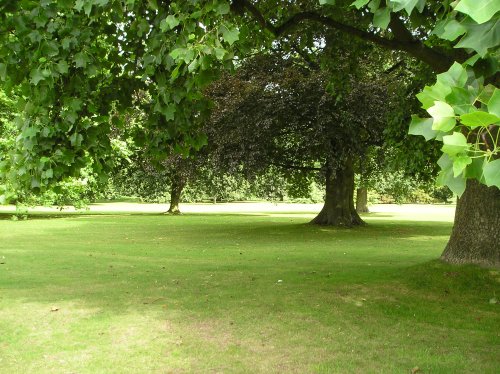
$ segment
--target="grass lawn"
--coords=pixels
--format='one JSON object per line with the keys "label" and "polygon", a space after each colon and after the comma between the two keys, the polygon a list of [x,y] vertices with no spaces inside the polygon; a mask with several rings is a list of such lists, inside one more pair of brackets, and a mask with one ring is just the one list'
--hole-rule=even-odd
{"label": "grass lawn", "polygon": [[451,222],[412,220],[410,216],[386,213],[366,215],[368,226],[352,230],[330,229],[305,225],[310,216],[297,213],[239,215],[231,214],[190,214],[174,217],[157,214],[108,214],[37,216],[26,221],[0,220],[0,373],[411,373],[497,373],[500,367],[499,304],[490,304],[490,298],[500,298],[500,272],[474,267],[450,267],[437,261],[451,231]]}

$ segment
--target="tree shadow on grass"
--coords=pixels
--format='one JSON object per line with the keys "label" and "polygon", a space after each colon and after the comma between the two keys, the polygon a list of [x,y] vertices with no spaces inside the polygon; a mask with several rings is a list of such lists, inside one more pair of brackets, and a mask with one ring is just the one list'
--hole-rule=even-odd
{"label": "tree shadow on grass", "polygon": [[377,238],[381,239],[388,238],[404,238],[420,236],[432,237],[437,236],[449,236],[451,232],[452,224],[448,222],[432,222],[432,226],[428,222],[422,221],[399,220],[397,221],[370,221],[367,225],[351,227],[339,227],[315,225],[308,222],[302,223],[279,223],[271,222],[267,225],[260,225],[256,227],[248,227],[249,232],[259,235],[296,233],[298,231],[303,234],[320,234],[320,236],[316,235],[315,238],[320,237],[331,238],[335,236],[340,236],[355,240],[365,238]]}
{"label": "tree shadow on grass", "polygon": [[170,214],[167,212],[111,212],[90,212],[86,211],[78,212],[38,212],[20,213],[14,211],[10,212],[0,212],[0,220],[9,220],[13,221],[34,220],[56,219],[77,218],[88,218],[111,217],[180,217],[224,217],[247,216],[264,217],[272,215],[265,213],[253,213],[249,212],[237,213],[192,213]]}
{"label": "tree shadow on grass", "polygon": [[[312,278],[318,287],[332,287],[336,284],[359,283],[392,279],[397,268],[438,257],[451,228],[451,224],[447,222],[375,221],[366,226],[349,229],[331,228],[307,224],[307,220],[249,214],[192,214],[168,218],[158,213],[104,214],[83,214],[70,212],[61,214],[36,214],[34,220],[86,218],[75,233],[68,232],[69,228],[50,224],[41,231],[34,221],[32,227],[34,235],[30,240],[29,231],[23,231],[22,243],[18,244],[15,238],[5,248],[9,248],[5,269],[16,272],[2,284],[6,290],[21,290],[19,297],[50,302],[53,298],[76,299],[113,309],[142,308],[149,300],[169,294],[188,303],[207,293],[242,293],[249,298],[253,297],[251,287],[273,287],[277,279],[303,279],[298,274],[317,274]],[[210,274],[220,278],[218,286],[211,286]],[[234,292],[234,284],[243,288]],[[424,248],[422,254],[416,248]],[[114,220],[115,217],[128,220]],[[171,225],[162,222],[176,223]]]}

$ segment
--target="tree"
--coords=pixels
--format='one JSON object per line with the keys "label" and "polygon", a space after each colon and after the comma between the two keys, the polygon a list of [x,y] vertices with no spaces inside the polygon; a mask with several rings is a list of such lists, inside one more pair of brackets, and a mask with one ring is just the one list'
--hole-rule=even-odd
{"label": "tree", "polygon": [[[90,0],[34,1],[0,1],[0,76],[6,88],[18,87],[25,102],[23,118],[19,124],[21,135],[16,146],[17,155],[2,167],[2,175],[12,176],[2,189],[15,189],[22,184],[36,190],[49,187],[68,176],[77,175],[84,166],[91,165],[95,172],[102,174],[110,167],[109,114],[112,107],[125,108],[130,106],[131,93],[140,88],[150,92],[153,100],[148,116],[148,127],[159,129],[158,145],[173,138],[185,150],[200,145],[196,129],[202,122],[208,104],[201,93],[204,86],[215,78],[221,69],[232,69],[234,57],[244,55],[253,49],[266,49],[277,38],[294,42],[302,49],[314,47],[314,34],[299,31],[314,29],[313,24],[339,31],[391,50],[402,51],[428,64],[438,73],[445,72],[454,62],[467,63],[476,74],[464,85],[479,88],[481,76],[494,82],[497,69],[492,62],[499,44],[497,31],[499,2],[484,0],[477,6],[470,0],[456,2],[427,0],[416,1],[396,0],[384,2],[376,0],[358,0],[353,3],[359,11],[350,6],[351,1],[315,0],[288,2],[242,0],[180,1]],[[486,104],[462,95],[456,104],[445,89],[436,101],[448,104],[453,110],[441,104],[431,106],[432,122],[415,122],[438,133],[451,146],[464,146],[463,138],[452,133],[466,131],[465,143],[474,156],[487,161],[480,165],[468,166],[457,176],[480,181],[477,189],[470,186],[488,208],[480,213],[487,214],[487,229],[483,230],[478,220],[457,220],[458,231],[477,236],[475,243],[482,243],[484,233],[495,239],[499,212],[488,188],[497,192],[498,146],[475,141],[478,129],[474,123],[489,117],[478,126],[495,135],[498,130],[497,115],[493,112],[498,95],[494,89]],[[450,162],[442,162],[446,174],[467,162],[458,151]],[[497,263],[498,258],[482,258],[476,248],[470,248],[474,262]],[[463,209],[457,209],[457,218],[462,211],[474,218],[477,205],[468,205]],[[449,80],[451,72],[438,83],[450,89],[461,88]],[[491,187],[484,186],[481,175],[494,176]],[[457,108],[465,102],[470,113],[460,113]],[[454,233],[449,241],[457,248],[461,246]],[[458,126],[448,129],[451,119],[458,117]],[[30,172],[19,176],[15,171],[23,167]],[[472,200],[460,199],[459,206]],[[442,178],[443,182],[450,183],[452,179]],[[480,172],[468,173],[469,168]]]}
{"label": "tree", "polygon": [[180,204],[183,191],[188,182],[194,179],[197,174],[200,164],[195,158],[185,158],[180,155],[174,154],[170,154],[164,160],[150,159],[144,153],[144,149],[137,149],[131,158],[131,162],[127,165],[122,167],[111,173],[111,186],[119,192],[128,196],[135,196],[150,202],[164,202],[168,200],[170,203],[167,213],[174,214],[181,214],[179,204]]}
{"label": "tree", "polygon": [[[499,148],[497,140],[499,118],[496,112],[498,91],[494,86],[482,90],[481,76],[493,82],[498,80],[497,56],[493,53],[498,50],[499,42],[498,28],[500,3],[484,0],[479,6],[467,0],[458,2],[410,1],[393,1],[384,3],[379,1],[361,0],[352,3],[359,9],[369,6],[361,16],[370,21],[372,12],[374,29],[365,24],[365,28],[352,23],[345,23],[335,17],[335,13],[344,15],[343,2],[319,1],[324,4],[340,4],[319,9],[306,3],[299,11],[295,10],[283,17],[267,14],[247,0],[238,0],[236,8],[243,14],[247,14],[276,37],[283,36],[301,23],[314,22],[341,31],[392,50],[400,50],[426,63],[439,73],[438,84],[425,90],[420,97],[423,101],[424,109],[430,109],[431,119],[424,122],[416,118],[410,131],[424,135],[427,139],[436,138],[444,140],[444,159],[439,163],[443,170],[440,181],[460,193],[469,188],[476,199],[467,198],[459,199],[454,228],[443,259],[453,262],[470,262],[498,265],[500,256],[500,242],[497,229],[500,216],[498,206],[500,181],[497,177],[500,166],[498,159]],[[455,60],[473,67],[477,75],[469,74],[467,80],[456,65],[447,72]],[[491,134],[490,139],[482,139],[480,135],[485,132]],[[460,89],[467,91],[470,87],[474,91],[466,96]],[[483,249],[492,245],[491,252]],[[480,209],[475,202],[482,201]],[[279,19],[273,24],[269,19]],[[477,161],[469,162],[474,157]],[[489,176],[489,181],[482,177]]]}
{"label": "tree", "polygon": [[[212,119],[207,128],[212,157],[218,157],[219,163],[238,166],[242,164],[248,173],[258,174],[266,171],[270,166],[279,167],[289,179],[302,175],[306,177],[312,172],[321,171],[325,182],[325,203],[321,213],[311,222],[322,225],[353,226],[364,223],[354,209],[354,164],[359,162],[359,156],[369,145],[381,144],[383,131],[386,122],[382,103],[391,100],[385,84],[373,76],[364,83],[344,72],[343,84],[334,86],[335,94],[331,93],[331,73],[311,68],[300,59],[276,53],[261,55],[245,60],[234,76],[226,76],[212,85],[209,95],[215,103]],[[367,109],[361,113],[356,109],[360,106]]]}
{"label": "tree", "polygon": [[[15,107],[15,101],[8,97],[4,91],[0,88],[0,167],[6,163],[12,151],[17,133],[16,129],[14,125],[14,120],[16,112]],[[0,203],[2,203],[6,200],[5,193],[7,189],[4,182],[5,178],[0,176],[0,194]],[[15,199],[15,196],[9,196],[10,199]]]}

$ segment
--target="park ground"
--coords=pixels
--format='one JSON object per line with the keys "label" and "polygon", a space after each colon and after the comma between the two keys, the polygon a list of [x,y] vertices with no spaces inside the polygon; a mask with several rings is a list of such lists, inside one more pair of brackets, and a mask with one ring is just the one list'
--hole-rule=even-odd
{"label": "park ground", "polygon": [[0,373],[497,373],[500,366],[499,306],[500,272],[496,269],[446,265],[437,260],[449,237],[453,218],[453,206],[375,206],[363,217],[369,225],[351,230],[318,227],[307,224],[321,206],[261,203],[181,205],[183,216],[166,216],[167,205],[117,203],[94,205],[82,212],[38,209],[25,220],[22,211],[15,222],[12,207],[3,207],[0,216]]}

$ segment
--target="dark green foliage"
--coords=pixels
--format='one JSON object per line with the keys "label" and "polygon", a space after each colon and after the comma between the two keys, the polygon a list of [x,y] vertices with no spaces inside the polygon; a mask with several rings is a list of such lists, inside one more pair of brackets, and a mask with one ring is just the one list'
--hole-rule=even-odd
{"label": "dark green foliage", "polygon": [[[331,76],[327,71],[315,70],[300,65],[302,61],[276,54],[258,56],[244,62],[234,76],[227,76],[211,85],[208,93],[216,104],[210,122],[206,128],[211,156],[219,163],[230,169],[237,169],[241,164],[248,175],[265,172],[271,166],[294,184],[296,191],[303,180],[304,189],[311,184],[310,174],[327,166],[336,169],[348,155],[359,155],[371,144],[383,143],[382,135],[385,124],[385,115],[380,110],[383,100],[387,99],[388,93],[382,82],[374,80],[366,84],[350,78],[344,86],[337,85],[333,94]],[[365,109],[361,112],[355,109],[360,106]],[[376,117],[371,114],[378,110]]]}

